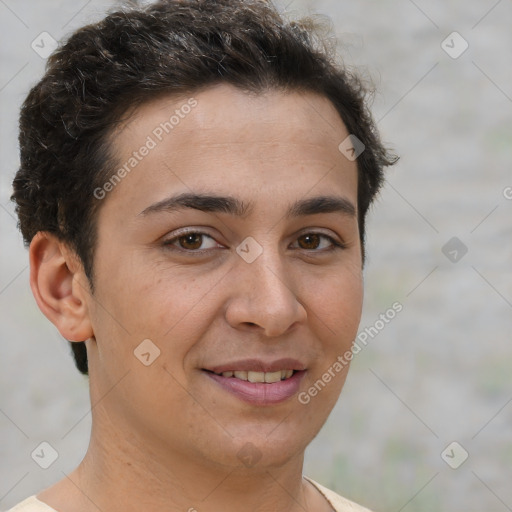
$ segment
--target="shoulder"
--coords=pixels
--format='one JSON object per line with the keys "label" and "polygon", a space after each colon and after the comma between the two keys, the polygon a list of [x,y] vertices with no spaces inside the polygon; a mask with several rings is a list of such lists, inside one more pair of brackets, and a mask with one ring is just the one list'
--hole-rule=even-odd
{"label": "shoulder", "polygon": [[58,512],[45,503],[37,499],[36,495],[32,495],[6,512]]}
{"label": "shoulder", "polygon": [[321,494],[327,499],[336,512],[371,512],[370,510],[355,503],[339,495],[333,491],[321,485],[308,477],[304,476],[305,480],[306,479],[318,489]]}

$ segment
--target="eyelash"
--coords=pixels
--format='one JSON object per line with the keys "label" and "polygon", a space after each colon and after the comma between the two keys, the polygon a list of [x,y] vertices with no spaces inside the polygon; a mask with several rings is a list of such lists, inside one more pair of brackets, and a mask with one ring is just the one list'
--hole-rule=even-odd
{"label": "eyelash", "polygon": [[[343,243],[338,241],[332,237],[323,233],[313,231],[311,232],[306,232],[301,234],[298,238],[308,235],[317,235],[330,241],[332,245],[329,249],[317,250],[319,249],[301,249],[305,251],[315,253],[329,253],[335,250],[342,249],[346,249],[346,245]],[[191,230],[189,231],[183,232],[171,238],[164,241],[163,244],[165,248],[171,248],[175,242],[188,235],[202,235],[214,240],[214,238],[207,233],[200,231]],[[171,250],[183,253],[197,255],[201,255],[212,250],[212,249],[193,250],[174,247]]]}

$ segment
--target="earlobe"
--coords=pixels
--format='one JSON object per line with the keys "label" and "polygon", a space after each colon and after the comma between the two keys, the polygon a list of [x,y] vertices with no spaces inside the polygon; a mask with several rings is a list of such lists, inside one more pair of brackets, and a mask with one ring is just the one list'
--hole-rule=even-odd
{"label": "earlobe", "polygon": [[63,337],[70,341],[84,341],[94,335],[87,306],[88,284],[81,264],[75,254],[61,241],[53,234],[45,232],[39,232],[34,237],[30,245],[29,253],[30,257],[30,283],[33,294],[40,309],[43,313],[57,328]]}

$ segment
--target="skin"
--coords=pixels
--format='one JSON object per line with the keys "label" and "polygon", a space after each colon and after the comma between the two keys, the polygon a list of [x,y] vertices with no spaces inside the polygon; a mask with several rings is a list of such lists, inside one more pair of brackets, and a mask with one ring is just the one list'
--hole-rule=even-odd
{"label": "skin", "polygon": [[[325,422],[343,387],[347,369],[339,373],[305,406],[294,396],[280,403],[264,406],[247,404],[212,381],[201,368],[251,357],[273,360],[286,356],[301,360],[307,368],[299,390],[304,392],[352,345],[360,320],[363,294],[360,243],[357,216],[339,212],[321,213],[289,219],[284,216],[289,205],[298,200],[321,195],[337,195],[357,206],[357,167],[337,150],[348,133],[336,110],[326,98],[310,93],[270,91],[252,96],[223,83],[194,94],[198,105],[104,198],[99,212],[93,295],[79,259],[62,243],[47,233],[38,233],[30,246],[32,290],[41,309],[67,340],[86,341],[90,372],[92,427],[89,449],[78,469],[37,497],[62,512],[89,511],[259,511],[278,510],[287,512],[332,510],[321,494],[302,477],[304,450]],[[145,104],[114,134],[113,143],[121,166],[145,142],[156,126],[170,117],[188,98],[163,97]],[[149,206],[177,193],[193,191],[235,196],[253,208],[246,217],[188,209],[140,215]],[[162,351],[150,366],[143,365],[133,352],[144,339],[149,339]],[[264,252],[249,264],[235,250],[248,235],[255,239]],[[179,229],[191,227],[208,235],[200,239],[175,241]],[[245,467],[238,454],[245,445],[260,458],[253,467]],[[326,235],[346,245],[330,251],[330,239],[303,237],[311,232]],[[190,254],[198,247],[206,251],[201,255]],[[163,245],[174,237],[174,245]]]}

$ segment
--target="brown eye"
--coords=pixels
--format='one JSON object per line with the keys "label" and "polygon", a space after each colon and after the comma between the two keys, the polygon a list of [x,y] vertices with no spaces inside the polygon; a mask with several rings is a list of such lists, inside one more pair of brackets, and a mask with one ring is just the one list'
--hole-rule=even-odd
{"label": "brown eye", "polygon": [[[327,252],[332,251],[338,248],[345,248],[344,244],[325,234],[312,232],[304,234],[298,237],[297,241],[300,249],[303,249],[307,251],[311,251],[314,253],[323,253]],[[322,243],[322,240],[326,240],[330,243],[327,246],[319,249]]]}
{"label": "brown eye", "polygon": [[[167,249],[177,250],[178,251],[194,253],[195,252],[200,254],[210,249],[218,248],[219,246],[212,237],[205,233],[198,231],[190,231],[184,233],[178,234],[175,236],[164,241],[163,244]],[[208,246],[208,241],[210,242]]]}
{"label": "brown eye", "polygon": [[183,235],[178,238],[179,244],[181,248],[189,250],[195,250],[200,248],[202,244],[202,234],[198,233],[191,233],[189,234]]}
{"label": "brown eye", "polygon": [[317,234],[305,234],[307,235],[302,235],[298,240],[302,240],[306,242],[302,245],[301,243],[301,248],[309,250],[317,248],[320,243],[320,239],[321,237]]}

